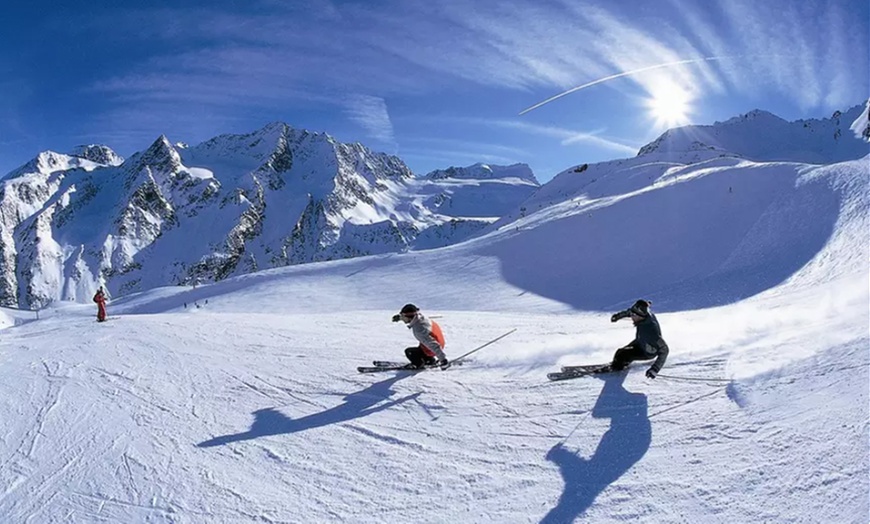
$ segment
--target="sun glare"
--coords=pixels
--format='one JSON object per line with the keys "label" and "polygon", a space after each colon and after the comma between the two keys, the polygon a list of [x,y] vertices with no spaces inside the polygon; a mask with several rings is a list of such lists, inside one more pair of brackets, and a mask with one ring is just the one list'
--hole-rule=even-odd
{"label": "sun glare", "polygon": [[658,127],[663,127],[668,128],[688,123],[691,110],[691,105],[692,97],[688,92],[673,84],[664,89],[657,90],[647,102],[650,116],[655,120]]}

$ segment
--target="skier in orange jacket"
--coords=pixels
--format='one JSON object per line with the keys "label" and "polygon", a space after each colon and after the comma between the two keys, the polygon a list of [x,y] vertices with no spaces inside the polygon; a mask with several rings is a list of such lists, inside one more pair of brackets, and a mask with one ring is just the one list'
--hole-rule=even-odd
{"label": "skier in orange jacket", "polygon": [[412,332],[419,343],[418,346],[406,348],[405,353],[410,362],[409,367],[420,369],[426,366],[440,365],[445,368],[449,362],[444,353],[445,339],[440,327],[437,323],[426,318],[414,304],[406,304],[399,313],[393,316],[393,322],[403,321]]}

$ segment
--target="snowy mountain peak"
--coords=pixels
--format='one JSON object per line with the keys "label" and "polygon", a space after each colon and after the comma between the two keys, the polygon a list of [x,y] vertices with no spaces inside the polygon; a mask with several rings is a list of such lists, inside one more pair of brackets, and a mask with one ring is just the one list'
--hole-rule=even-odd
{"label": "snowy mountain peak", "polygon": [[141,167],[149,166],[165,172],[170,172],[175,171],[182,166],[181,158],[178,152],[165,135],[161,135],[151,146],[138,156],[134,155],[135,159],[134,170],[138,171]]}
{"label": "snowy mountain peak", "polygon": [[35,168],[34,171],[44,173],[48,173],[63,169],[68,169],[70,164],[70,156],[52,151],[44,151],[37,155],[32,164]]}
{"label": "snowy mountain peak", "polygon": [[80,145],[75,147],[68,155],[85,159],[103,165],[117,166],[123,163],[124,159],[110,148],[108,146],[96,144]]}
{"label": "snowy mountain peak", "polygon": [[288,133],[288,131],[292,129],[292,127],[285,123],[280,121],[275,121],[267,124],[262,128],[258,131],[254,132],[254,134],[267,135],[274,135],[272,134],[284,135]]}
{"label": "snowy mountain peak", "polygon": [[686,153],[693,153],[692,158],[697,157],[699,151],[710,151],[702,154],[700,160],[731,154],[758,161],[788,161],[818,164],[853,160],[868,155],[867,145],[861,139],[855,139],[848,126],[858,119],[862,109],[860,105],[845,111],[837,111],[828,119],[812,119],[789,122],[767,111],[757,110],[711,125],[691,125],[668,130],[654,141],[639,150],[638,156],[656,153],[671,155],[675,158],[687,157]]}
{"label": "snowy mountain peak", "polygon": [[744,114],[733,117],[723,122],[717,122],[713,125],[722,125],[726,126],[731,125],[738,125],[745,122],[750,121],[772,123],[772,124],[787,123],[785,120],[767,111],[759,109],[755,109]]}
{"label": "snowy mountain peak", "polygon": [[11,171],[3,178],[8,180],[31,174],[37,174],[48,175],[52,173],[79,168],[83,168],[87,170],[91,170],[102,165],[77,156],[73,156],[52,151],[43,151],[30,161],[23,165]]}
{"label": "snowy mountain peak", "polygon": [[296,132],[292,127],[282,122],[273,122],[253,132],[242,134],[225,134],[217,136],[197,145],[185,149],[185,159],[189,155],[199,161],[214,162],[220,159],[228,160],[237,165],[240,161],[247,169],[255,170],[270,159],[276,151],[285,149],[290,139]]}
{"label": "snowy mountain peak", "polygon": [[519,163],[507,166],[479,163],[464,167],[456,167],[452,166],[446,169],[433,171],[424,176],[430,180],[449,179],[474,179],[485,180],[511,178],[517,178],[538,185],[539,183],[530,167],[527,164]]}

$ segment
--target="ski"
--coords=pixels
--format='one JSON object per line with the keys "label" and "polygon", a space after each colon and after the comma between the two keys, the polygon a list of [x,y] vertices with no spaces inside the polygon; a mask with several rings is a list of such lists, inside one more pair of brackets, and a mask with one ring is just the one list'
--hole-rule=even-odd
{"label": "ski", "polygon": [[406,370],[415,371],[438,368],[445,370],[455,365],[461,365],[465,360],[470,361],[467,357],[476,352],[500,340],[518,330],[514,328],[503,334],[454,359],[450,360],[443,368],[438,364],[427,366],[421,369],[413,368],[409,368],[407,363],[403,363],[390,361],[373,361],[373,366],[362,366],[357,368],[360,373],[372,373],[386,371]]}
{"label": "ski", "polygon": [[561,369],[562,372],[585,371],[592,370],[597,370],[610,365],[608,364],[599,364],[597,365],[585,365],[563,366]]}
{"label": "ski", "polygon": [[406,368],[406,364],[401,366],[361,366],[357,368],[359,373],[373,373],[391,371],[408,370],[411,368]]}
{"label": "ski", "polygon": [[375,367],[402,367],[408,364],[407,360],[406,362],[391,361],[380,361],[376,360],[371,363]]}
{"label": "ski", "polygon": [[563,371],[548,373],[547,378],[552,381],[566,380],[600,373],[606,373],[611,371],[609,363],[604,365],[590,366],[569,366],[567,372],[563,367]]}
{"label": "ski", "polygon": [[[399,369],[403,369],[410,363],[406,362],[388,361],[384,361],[374,360],[371,367]],[[467,359],[456,363],[457,366],[461,365],[465,362],[470,362],[472,361]],[[439,367],[435,364],[428,367]]]}
{"label": "ski", "polygon": [[358,372],[363,373],[374,373],[392,371],[408,371],[415,372],[441,368],[438,364],[427,366],[422,367],[424,368],[418,368],[410,367],[410,364],[404,363],[400,365],[388,366],[361,366],[357,368]]}

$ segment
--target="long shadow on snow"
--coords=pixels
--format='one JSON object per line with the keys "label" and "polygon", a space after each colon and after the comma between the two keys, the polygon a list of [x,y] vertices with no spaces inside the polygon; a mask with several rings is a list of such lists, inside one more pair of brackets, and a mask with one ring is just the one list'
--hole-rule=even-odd
{"label": "long shadow on snow", "polygon": [[558,444],[549,451],[546,458],[557,465],[566,485],[557,505],[542,519],[541,524],[571,523],[592,505],[599,493],[616,481],[644,456],[651,444],[651,426],[648,416],[648,404],[646,395],[626,391],[623,385],[627,372],[596,376],[604,380],[605,384],[591,413],[594,418],[611,418],[610,428],[604,433],[594,454],[588,458],[580,457]]}
{"label": "long shadow on snow", "polygon": [[363,390],[344,396],[344,403],[326,410],[296,419],[289,418],[274,408],[265,408],[254,412],[255,419],[250,429],[245,432],[220,436],[197,444],[198,447],[210,447],[268,436],[296,433],[319,427],[343,422],[367,416],[417,398],[421,393],[417,393],[394,400],[387,401],[395,392],[391,387],[398,381],[410,375],[398,374],[392,378],[375,383]]}

